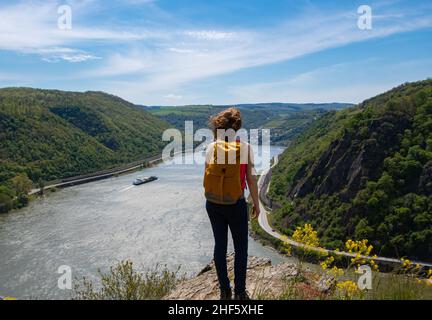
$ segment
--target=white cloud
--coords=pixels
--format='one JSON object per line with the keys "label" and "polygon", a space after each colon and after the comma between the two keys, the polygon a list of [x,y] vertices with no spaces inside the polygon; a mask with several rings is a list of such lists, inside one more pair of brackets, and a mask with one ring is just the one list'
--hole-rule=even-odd
{"label": "white cloud", "polygon": [[[307,20],[302,18],[289,24],[266,30],[252,31],[236,31],[236,41],[222,42],[207,39],[196,40],[189,42],[184,38],[170,38],[167,44],[171,50],[165,50],[164,43],[158,48],[141,48],[131,56],[131,53],[115,54],[115,63],[111,59],[91,75],[98,77],[105,77],[108,72],[120,72],[124,75],[128,69],[123,67],[133,61],[136,67],[132,68],[130,73],[134,77],[129,81],[120,81],[113,79],[106,81],[107,88],[120,94],[124,93],[126,98],[145,101],[149,94],[153,95],[157,92],[173,91],[185,84],[205,78],[212,77],[251,67],[266,65],[288,60],[307,54],[345,45],[350,43],[387,36],[393,34],[432,26],[432,21],[431,17],[410,19],[406,22],[379,26],[370,31],[364,31],[356,29],[356,21],[339,15],[332,18],[326,16],[320,20],[316,17]],[[185,45],[186,50],[172,50]],[[293,29],[297,22],[301,31]]]}
{"label": "white cloud", "polygon": [[121,2],[128,5],[137,5],[148,4],[152,4],[156,2],[158,0],[122,0]]}
{"label": "white cloud", "polygon": [[[70,48],[73,46],[78,47],[86,42],[97,41],[105,41],[106,43],[139,41],[153,37],[160,37],[163,35],[157,34],[153,34],[146,30],[142,29],[136,32],[132,30],[109,30],[95,26],[84,26],[73,22],[71,30],[62,30],[58,28],[57,23],[58,14],[56,9],[61,2],[53,1],[48,1],[44,2],[37,1],[33,2],[21,2],[18,4],[6,6],[0,6],[0,50],[14,51],[29,54],[39,54],[44,60],[49,61],[62,59],[63,60],[73,62],[79,62],[97,58],[95,54],[88,53],[83,50]],[[79,16],[77,12],[84,11],[94,2],[90,1],[75,1],[73,8],[73,17]]]}
{"label": "white cloud", "polygon": [[[314,102],[347,102],[358,103],[368,98],[388,90],[404,82],[421,80],[427,78],[432,67],[432,59],[423,59],[406,61],[402,63],[392,64],[385,64],[383,60],[371,59],[346,63],[341,63],[308,71],[280,81],[264,82],[232,87],[229,92],[231,101],[250,102],[276,102],[285,101],[301,103]],[[383,79],[374,79],[372,72],[375,66],[380,66],[379,72]]]}
{"label": "white cloud", "polygon": [[196,30],[194,31],[185,31],[184,33],[185,35],[196,39],[203,40],[230,40],[234,38],[235,37],[235,33],[231,32],[223,32],[215,30]]}
{"label": "white cloud", "polygon": [[171,94],[167,94],[169,95],[165,95],[165,99],[166,98],[170,100],[182,100],[183,98],[183,96],[181,95]]}
{"label": "white cloud", "polygon": [[[56,61],[81,62],[91,60],[102,60],[90,70],[79,70],[69,77],[83,79],[94,78],[101,90],[112,92],[137,102],[147,103],[149,96],[170,99],[165,92],[179,92],[183,85],[202,79],[230,73],[243,69],[277,63],[312,53],[353,43],[432,26],[432,17],[426,12],[403,12],[403,16],[397,12],[381,12],[372,31],[357,30],[357,16],[351,12],[316,13],[296,17],[272,27],[247,30],[225,28],[221,30],[209,28],[184,28],[175,21],[163,26],[159,24],[150,28],[143,25],[125,25],[108,29],[98,24],[91,24],[91,19],[74,23],[72,30],[63,31],[57,28],[57,10],[58,1],[36,1],[0,7],[0,50],[7,50],[30,54],[36,54],[46,61]],[[79,17],[76,10],[89,14],[90,8],[96,1],[75,1],[74,16]],[[315,75],[303,74],[289,81],[306,82]],[[141,0],[124,0],[124,4],[136,2]],[[103,48],[102,53],[89,51]],[[240,95],[240,87],[236,93]],[[143,0],[147,3],[154,2]]]}
{"label": "white cloud", "polygon": [[90,54],[77,52],[75,53],[70,53],[55,55],[51,55],[47,57],[43,57],[42,59],[47,62],[54,62],[65,61],[75,63],[79,62],[83,62],[89,60],[101,59],[101,58]]}
{"label": "white cloud", "polygon": [[169,48],[168,50],[173,52],[178,53],[185,54],[192,53],[195,51],[190,49],[174,48]]}

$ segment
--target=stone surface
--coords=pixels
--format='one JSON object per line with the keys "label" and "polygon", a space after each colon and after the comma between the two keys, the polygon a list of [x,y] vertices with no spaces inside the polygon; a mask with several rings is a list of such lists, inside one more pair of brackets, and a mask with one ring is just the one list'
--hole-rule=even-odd
{"label": "stone surface", "polygon": [[335,288],[336,284],[336,279],[332,276],[327,275],[323,275],[315,284],[314,282],[315,287],[317,288],[320,293],[324,293],[325,294],[329,293]]}
{"label": "stone surface", "polygon": [[[276,297],[283,293],[287,288],[289,279],[297,276],[297,265],[290,263],[284,263],[272,266],[269,259],[250,256],[248,259],[247,282],[247,290],[252,298],[259,298],[265,295],[267,298]],[[174,300],[215,300],[219,299],[219,287],[214,262],[212,260],[196,277],[184,281],[177,286],[165,299]],[[229,254],[227,258],[229,277],[233,286],[233,270],[234,254]]]}
{"label": "stone surface", "polygon": [[[343,136],[333,141],[317,160],[300,168],[294,176],[293,181],[287,191],[288,198],[303,197],[313,192],[317,196],[341,193],[341,197],[347,200],[355,196],[359,190],[365,186],[366,181],[378,179],[382,171],[382,164],[385,158],[394,153],[400,143],[398,136],[411,126],[408,118],[403,116],[395,116],[390,114],[374,119],[369,125],[366,132],[357,132],[345,131]],[[424,172],[425,178],[429,176],[429,172]]]}

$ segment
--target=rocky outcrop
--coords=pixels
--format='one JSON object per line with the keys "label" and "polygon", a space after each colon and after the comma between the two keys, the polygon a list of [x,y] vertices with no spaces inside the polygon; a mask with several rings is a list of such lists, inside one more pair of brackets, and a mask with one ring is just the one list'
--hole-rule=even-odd
{"label": "rocky outcrop", "polygon": [[346,131],[341,138],[333,141],[329,147],[320,157],[316,162],[310,164],[308,168],[303,167],[298,171],[294,177],[294,182],[288,192],[288,197],[302,197],[308,194],[313,193],[318,196],[326,194],[340,193],[342,199],[348,199],[354,197],[360,189],[364,187],[365,183],[369,180],[375,180],[380,176],[384,159],[393,153],[400,143],[399,138],[400,134],[410,127],[410,123],[409,119],[405,117],[388,114],[372,121],[369,125],[367,131],[361,132]]}
{"label": "rocky outcrop", "polygon": [[[277,298],[287,291],[293,283],[288,280],[295,278],[298,274],[298,269],[296,264],[290,263],[285,263],[273,265],[269,259],[251,256],[248,256],[247,284],[247,290],[253,299],[268,298]],[[214,262],[214,260],[200,271],[196,277],[184,281],[177,286],[165,299],[172,300],[212,300],[219,299],[219,287]],[[313,293],[315,296],[329,291],[333,283],[327,279],[317,279],[316,281],[312,280],[305,280],[300,282],[296,282],[296,285],[309,292]],[[229,277],[233,284],[233,273],[234,255],[229,253],[227,260]]]}
{"label": "rocky outcrop", "polygon": [[266,175],[263,178],[262,185],[260,186],[259,193],[260,198],[263,204],[268,207],[271,207],[271,201],[267,194],[267,187],[271,179],[272,173],[272,169],[270,168]]}

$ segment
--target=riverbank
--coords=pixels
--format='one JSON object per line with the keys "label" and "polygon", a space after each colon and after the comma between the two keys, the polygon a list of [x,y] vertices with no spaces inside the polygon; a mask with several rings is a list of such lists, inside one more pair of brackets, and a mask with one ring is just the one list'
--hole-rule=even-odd
{"label": "riverbank", "polygon": [[119,167],[109,170],[100,171],[84,175],[63,179],[58,182],[49,182],[47,186],[39,188],[32,189],[27,195],[43,194],[45,190],[46,191],[57,188],[63,188],[96,181],[109,178],[114,176],[123,174],[142,169],[148,166],[156,163],[162,160],[160,156],[153,156],[139,161],[139,164],[133,163],[125,166]]}
{"label": "riverbank", "polygon": [[[92,182],[109,178],[123,174],[128,173],[146,168],[157,164],[163,160],[162,155],[157,155],[151,156],[138,161],[133,162],[129,164],[118,167],[112,169],[100,171],[88,174],[62,179],[59,181],[55,181],[49,182],[47,186],[39,188],[32,189],[27,195],[35,195],[37,194],[42,195],[46,191],[51,190],[49,189],[63,188]],[[180,152],[174,153],[172,157],[174,157],[180,154],[184,154],[193,151],[191,150],[185,150]]]}

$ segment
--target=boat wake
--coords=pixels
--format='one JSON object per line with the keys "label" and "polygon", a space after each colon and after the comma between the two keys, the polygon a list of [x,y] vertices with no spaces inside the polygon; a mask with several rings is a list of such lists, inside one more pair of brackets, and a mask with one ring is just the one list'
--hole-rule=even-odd
{"label": "boat wake", "polygon": [[118,191],[120,192],[124,192],[129,190],[133,188],[135,186],[131,185],[132,186],[128,186]]}

